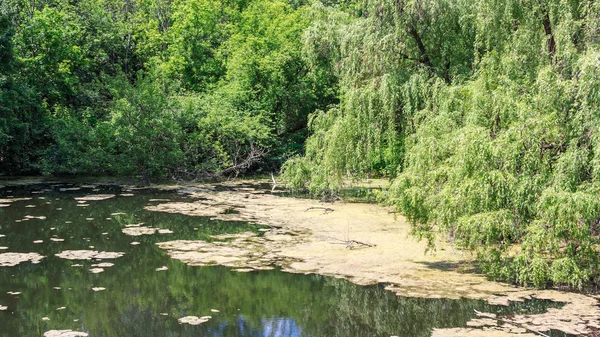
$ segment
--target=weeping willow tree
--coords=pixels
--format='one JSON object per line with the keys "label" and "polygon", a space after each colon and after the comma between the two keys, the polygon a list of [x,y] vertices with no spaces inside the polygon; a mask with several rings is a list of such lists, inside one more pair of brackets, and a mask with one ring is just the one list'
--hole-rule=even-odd
{"label": "weeping willow tree", "polygon": [[293,188],[307,187],[314,193],[336,189],[347,176],[362,176],[372,173],[395,175],[403,166],[406,136],[414,132],[418,112],[424,108],[429,89],[433,86],[449,84],[453,78],[462,78],[470,75],[474,54],[474,18],[470,17],[471,8],[468,1],[456,2],[367,1],[363,9],[354,12],[363,13],[358,17],[343,13],[335,9],[323,7],[321,17],[304,35],[304,56],[310,66],[326,68],[338,79],[341,102],[328,110],[315,112],[308,123],[313,135],[307,140],[305,157],[292,159],[282,169]]}
{"label": "weeping willow tree", "polygon": [[325,112],[314,113],[311,120],[312,135],[307,142],[305,156],[288,161],[282,172],[294,188],[307,187],[315,193],[338,188],[346,176],[355,177],[377,172],[392,176],[393,184],[387,198],[412,222],[414,234],[429,241],[432,248],[437,239],[448,239],[476,253],[483,270],[493,277],[540,287],[552,285],[581,288],[599,281],[600,162],[600,4],[591,0],[509,1],[482,0],[476,1],[369,1],[357,17],[346,16],[325,8],[323,16],[305,35],[306,58],[314,60],[327,58],[340,83],[340,104]]}

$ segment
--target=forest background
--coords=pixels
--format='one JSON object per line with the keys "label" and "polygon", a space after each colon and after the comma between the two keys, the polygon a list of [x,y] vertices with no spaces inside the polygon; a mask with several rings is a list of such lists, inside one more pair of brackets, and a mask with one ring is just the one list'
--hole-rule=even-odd
{"label": "forest background", "polygon": [[411,221],[414,236],[428,240],[432,249],[440,238],[476,253],[481,270],[495,278],[523,285],[571,287],[581,289],[600,283],[600,2],[589,0],[157,0],[10,0],[0,3],[0,173],[10,174],[139,176],[144,181],[157,178],[194,179],[243,173],[270,173],[279,171],[289,187],[316,195],[334,194],[349,180],[372,176],[389,177],[393,187],[377,196],[380,201],[394,206]]}

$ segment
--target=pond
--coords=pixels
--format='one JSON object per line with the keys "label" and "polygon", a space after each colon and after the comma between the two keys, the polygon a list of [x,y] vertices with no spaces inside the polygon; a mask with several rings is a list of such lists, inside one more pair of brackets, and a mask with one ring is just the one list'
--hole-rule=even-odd
{"label": "pond", "polygon": [[[146,336],[312,336],[317,337],[386,336],[430,336],[433,328],[464,327],[474,316],[474,309],[504,315],[514,313],[540,313],[551,307],[561,307],[560,303],[541,300],[531,300],[506,306],[493,306],[478,300],[425,299],[400,297],[383,289],[384,285],[364,287],[339,279],[315,275],[304,275],[285,273],[277,269],[244,273],[221,267],[191,267],[170,258],[155,243],[179,239],[211,240],[212,235],[253,231],[259,233],[260,226],[237,222],[214,221],[206,218],[146,211],[144,206],[157,204],[166,200],[177,201],[185,198],[175,193],[145,189],[123,190],[120,186],[80,186],[62,183],[3,187],[0,191],[0,310],[0,337],[41,336],[52,330],[70,330],[83,332],[93,337]],[[199,325],[181,324],[179,319],[188,316],[211,317]],[[131,236],[124,233],[125,228],[154,228],[144,235]],[[21,255],[6,253],[38,253],[25,257],[35,261],[12,261]],[[89,195],[105,195],[95,198],[76,199]],[[559,332],[549,332],[553,336],[568,336]],[[15,201],[15,197],[32,199]]]}

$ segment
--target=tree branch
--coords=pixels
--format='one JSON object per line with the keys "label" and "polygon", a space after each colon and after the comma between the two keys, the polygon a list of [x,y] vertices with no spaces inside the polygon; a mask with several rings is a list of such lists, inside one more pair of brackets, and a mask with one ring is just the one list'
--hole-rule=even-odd
{"label": "tree branch", "polygon": [[420,52],[421,56],[419,60],[421,63],[429,67],[433,68],[433,65],[432,65],[426,49],[421,37],[414,26],[411,23],[407,24],[407,28],[409,33],[414,39]]}
{"label": "tree branch", "polygon": [[553,58],[556,52],[556,44],[552,29],[551,23],[549,15],[549,11],[545,8],[544,13],[543,25],[544,27],[545,33],[547,37],[547,46],[550,57]]}

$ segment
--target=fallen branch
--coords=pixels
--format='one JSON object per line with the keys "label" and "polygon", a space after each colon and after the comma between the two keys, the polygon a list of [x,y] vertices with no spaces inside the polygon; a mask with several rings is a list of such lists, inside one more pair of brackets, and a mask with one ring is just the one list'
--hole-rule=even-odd
{"label": "fallen branch", "polygon": [[260,161],[268,152],[267,150],[261,147],[255,147],[253,142],[249,141],[250,149],[248,153],[245,158],[241,158],[241,150],[238,145],[236,153],[233,157],[233,163],[231,167],[226,168],[219,172],[220,175],[231,173],[234,172],[236,177],[243,170],[247,169],[254,164]]}
{"label": "fallen branch", "polygon": [[551,337],[541,332],[530,328],[523,324],[512,321],[499,318],[494,315],[488,314],[474,310],[475,314],[479,317],[483,317],[492,319],[503,322],[504,323],[514,325],[525,329],[538,335],[546,337]]}
{"label": "fallen branch", "polygon": [[329,236],[327,238],[338,241],[342,243],[345,243],[349,249],[353,244],[361,245],[369,247],[373,247],[376,246],[376,245],[363,242],[355,240],[344,240]]}
{"label": "fallen branch", "polygon": [[320,209],[323,210],[326,215],[329,212],[333,212],[334,210],[334,209],[326,207],[320,207],[312,206],[314,207],[310,207],[304,211],[307,211],[316,209]]}

